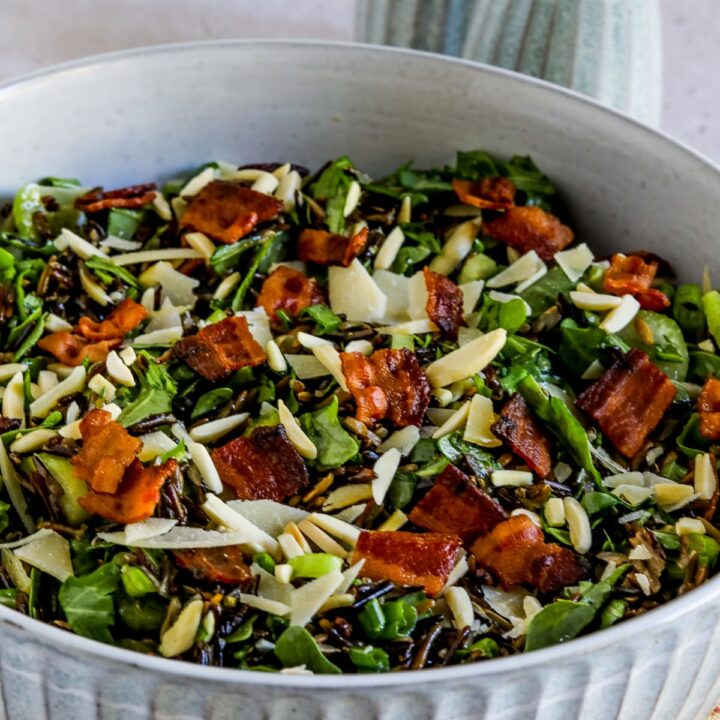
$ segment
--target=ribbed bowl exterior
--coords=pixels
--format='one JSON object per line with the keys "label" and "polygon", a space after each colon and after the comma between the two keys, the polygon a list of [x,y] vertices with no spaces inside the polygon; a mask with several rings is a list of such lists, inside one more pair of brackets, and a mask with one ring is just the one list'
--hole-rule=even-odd
{"label": "ribbed bowl exterior", "polygon": [[[315,168],[331,157],[347,154],[362,168],[377,176],[412,158],[422,167],[446,164],[458,149],[484,148],[500,155],[529,154],[559,184],[578,237],[594,246],[599,256],[619,248],[645,247],[672,261],[680,277],[697,281],[705,263],[717,264],[717,229],[720,225],[720,171],[661,135],[581,97],[511,73],[463,61],[386,48],[290,42],[223,42],[159,48],[118,54],[74,64],[0,88],[0,197],[9,196],[25,182],[51,174],[116,187],[168,176],[215,158],[243,163],[292,160]],[[377,676],[299,677],[208,668],[143,656],[92,642],[36,622],[0,606],[0,720],[393,720],[397,718],[416,720],[703,720],[720,693],[720,577],[644,616],[560,647],[469,666]]]}

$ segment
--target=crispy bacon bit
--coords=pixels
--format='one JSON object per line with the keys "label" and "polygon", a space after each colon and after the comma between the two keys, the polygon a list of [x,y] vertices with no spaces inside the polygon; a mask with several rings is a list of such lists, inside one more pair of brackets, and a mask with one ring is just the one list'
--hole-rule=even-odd
{"label": "crispy bacon bit", "polygon": [[350,237],[332,233],[323,230],[303,229],[300,235],[298,243],[298,256],[301,260],[327,266],[331,265],[347,267],[364,248],[367,242],[368,234],[368,228],[364,227],[355,235]]}
{"label": "crispy bacon bit", "polygon": [[192,200],[180,220],[180,226],[184,229],[200,232],[217,241],[226,244],[235,243],[254,229],[258,224],[275,218],[284,208],[280,200],[232,182],[216,180],[206,185]]}
{"label": "crispy bacon bit", "polygon": [[127,470],[120,485],[115,493],[109,494],[92,491],[78,499],[78,503],[89,513],[98,515],[112,522],[127,524],[142,521],[152,516],[160,498],[160,490],[165,480],[175,473],[178,467],[176,460],[172,459],[159,466],[145,467],[136,458]]}
{"label": "crispy bacon bit", "polygon": [[505,590],[517,584],[529,584],[535,586],[541,592],[555,592],[568,585],[575,584],[585,573],[584,565],[575,553],[554,543],[546,543],[542,531],[525,515],[517,515],[501,522],[488,534],[477,539],[471,549],[477,563],[497,576]]}
{"label": "crispy bacon bit", "polygon": [[111,311],[105,319],[98,323],[87,317],[81,317],[76,330],[86,339],[92,341],[114,340],[123,338],[140,324],[148,315],[147,309],[142,305],[129,298],[127,298]]}
{"label": "crispy bacon bit", "polygon": [[224,484],[232,488],[238,498],[251,500],[266,499],[281,501],[297,493],[308,484],[309,480],[307,469],[303,460],[288,439],[284,428],[280,425],[256,428],[248,437],[240,437],[212,451],[212,459]]}
{"label": "crispy bacon bit", "polygon": [[112,208],[139,208],[153,201],[156,195],[156,185],[151,183],[127,187],[109,191],[104,191],[100,188],[93,189],[75,200],[75,207],[87,213],[93,213]]}
{"label": "crispy bacon bit", "polygon": [[473,181],[456,179],[452,180],[452,186],[459,199],[463,203],[479,208],[486,209],[502,210],[513,206],[516,189],[514,184],[508,179],[503,177],[485,177],[480,180]]}
{"label": "crispy bacon bit", "polygon": [[119,346],[122,342],[121,338],[93,343],[89,343],[84,339],[66,331],[50,333],[38,341],[38,347],[51,354],[60,362],[69,366],[80,366],[87,357],[92,363],[104,361],[111,350]]}
{"label": "crispy bacon bit", "polygon": [[218,381],[243,367],[258,365],[266,361],[266,354],[250,332],[246,318],[242,317],[229,317],[216,323],[210,324],[193,336],[183,338],[174,345],[174,354],[187,363],[190,367],[208,380]]}
{"label": "crispy bacon bit", "polygon": [[542,478],[546,478],[549,474],[551,469],[551,441],[549,436],[545,433],[520,394],[516,393],[505,405],[501,411],[499,420],[492,426],[492,431],[507,442],[513,452],[525,462],[532,471]]}
{"label": "crispy bacon bit", "polygon": [[77,476],[86,481],[94,491],[101,493],[114,493],[118,489],[126,470],[135,459],[142,446],[142,441],[130,435],[123,426],[113,420],[109,412],[99,409],[93,409],[80,421],[80,430],[83,440],[83,448],[71,460]]}
{"label": "crispy bacon bit", "polygon": [[365,561],[362,570],[362,576],[375,580],[389,580],[399,585],[414,586],[423,586],[428,594],[434,596],[441,592],[454,566],[462,542],[457,535],[438,533],[424,533],[368,531],[362,531],[355,546],[352,562]]}
{"label": "crispy bacon bit", "polygon": [[491,237],[502,242],[523,253],[535,250],[542,260],[550,261],[556,252],[560,251],[573,241],[574,235],[571,229],[565,225],[555,216],[536,206],[527,206],[519,207],[515,206],[510,208],[501,215],[483,224],[483,231]]}
{"label": "crispy bacon bit", "polygon": [[602,431],[624,456],[633,457],[643,446],[647,437],[657,426],[675,397],[676,389],[668,377],[651,362],[647,354],[637,349],[632,349],[624,357],[617,361],[592,385],[577,398],[576,405],[598,422]]}
{"label": "crispy bacon bit", "polygon": [[303,310],[312,305],[322,303],[325,298],[322,290],[315,280],[309,278],[302,272],[290,267],[282,265],[275,269],[264,281],[257,300],[258,304],[264,308],[268,316],[272,319],[277,319],[276,312],[282,310],[292,317],[296,316]]}
{"label": "crispy bacon bit", "polygon": [[707,379],[699,396],[697,404],[699,417],[699,424],[700,434],[704,437],[711,440],[720,440],[720,380],[712,377]]}
{"label": "crispy bacon bit", "polygon": [[420,426],[430,400],[430,387],[426,375],[419,365],[415,356],[409,349],[382,349],[365,358],[360,352],[340,353],[343,374],[357,405],[357,419],[367,425],[386,417],[399,427],[411,425]]}
{"label": "crispy bacon bit", "polygon": [[438,326],[445,337],[453,340],[457,339],[458,327],[463,324],[463,293],[457,285],[444,275],[431,271],[428,267],[424,267],[424,276],[428,297],[426,304],[426,311],[429,318]]}
{"label": "crispy bacon bit", "polygon": [[488,532],[508,516],[500,504],[484,491],[471,483],[470,479],[454,465],[449,465],[438,477],[432,487],[417,504],[409,514],[410,521],[419,527],[435,532],[448,533],[460,536],[464,542],[470,542],[478,536]]}
{"label": "crispy bacon bit", "polygon": [[174,551],[174,556],[181,567],[190,572],[197,579],[213,582],[236,585],[243,584],[252,580],[253,576],[249,567],[245,564],[243,554],[239,546],[226,546],[214,548]]}
{"label": "crispy bacon bit", "polygon": [[603,288],[605,292],[621,296],[628,294],[634,295],[642,307],[647,310],[661,311],[670,306],[670,299],[658,289],[650,288],[658,269],[658,262],[654,261],[646,262],[640,257],[633,255],[615,254],[612,258],[610,268],[606,271],[603,283]]}

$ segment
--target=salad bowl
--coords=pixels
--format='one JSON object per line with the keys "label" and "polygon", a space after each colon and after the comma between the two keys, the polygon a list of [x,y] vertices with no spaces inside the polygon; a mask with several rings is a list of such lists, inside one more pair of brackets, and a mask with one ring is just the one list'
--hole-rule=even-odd
{"label": "salad bowl", "polygon": [[[577,235],[604,255],[621,248],[645,248],[671,261],[681,279],[696,279],[715,262],[714,244],[720,220],[720,171],[685,147],[581,96],[508,72],[417,52],[337,44],[235,41],[158,47],[86,60],[30,76],[0,88],[0,197],[11,197],[17,188],[43,175],[88,178],[109,187],[122,187],[196,167],[210,158],[230,159],[239,164],[290,160],[315,168],[328,158],[346,154],[378,177],[411,158],[422,166],[446,164],[457,148],[483,147],[499,155],[529,154],[558,184]],[[138,654],[86,640],[0,606],[0,708],[7,719],[210,719],[363,718],[514,719],[630,718],[702,720],[720,693],[720,658],[715,651],[720,633],[720,580],[713,579],[682,597],[641,616],[587,637],[532,653],[461,666],[379,676],[314,676],[264,673],[200,666]]]}

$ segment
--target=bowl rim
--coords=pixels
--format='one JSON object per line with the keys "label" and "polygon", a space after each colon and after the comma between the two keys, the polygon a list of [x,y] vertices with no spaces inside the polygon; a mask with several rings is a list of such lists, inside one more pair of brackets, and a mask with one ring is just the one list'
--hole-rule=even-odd
{"label": "bowl rim", "polygon": [[[144,654],[86,638],[0,605],[0,623],[7,623],[63,651],[77,652],[155,673],[207,682],[290,688],[296,690],[321,690],[383,688],[464,680],[523,670],[541,664],[558,663],[576,655],[586,654],[659,625],[666,625],[682,616],[686,616],[720,594],[720,574],[692,591],[644,614],[571,641],[532,652],[462,665],[385,674],[295,675],[209,666]],[[625,123],[690,156],[720,181],[720,166],[700,152],[661,130],[648,126],[626,114],[573,90],[513,71],[469,60],[416,50],[356,42],[258,38],[190,41],[146,46],[82,57],[23,74],[0,83],[0,106],[16,92],[81,71],[97,72],[105,65],[124,62],[137,62],[156,55],[199,52],[213,52],[219,49],[238,48],[286,47],[366,53],[414,58],[418,62],[443,63],[449,67],[458,66],[564,97],[567,102],[584,104],[618,122]]]}

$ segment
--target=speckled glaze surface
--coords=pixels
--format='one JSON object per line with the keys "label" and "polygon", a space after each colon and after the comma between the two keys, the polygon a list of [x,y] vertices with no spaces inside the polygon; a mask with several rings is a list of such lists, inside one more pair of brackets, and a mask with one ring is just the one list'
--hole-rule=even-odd
{"label": "speckled glaze surface", "polygon": [[597,99],[650,124],[659,123],[661,100],[661,34],[659,0],[358,0],[355,36],[360,40],[445,53],[514,70],[568,87]]}
{"label": "speckled glaze surface", "polygon": [[[421,165],[447,162],[458,148],[483,147],[499,154],[528,153],[557,181],[568,201],[576,233],[603,253],[615,247],[645,247],[667,257],[684,276],[696,278],[705,262],[717,266],[717,229],[720,225],[720,172],[694,154],[648,129],[576,95],[506,72],[456,60],[392,49],[306,43],[228,42],[162,48],[119,54],[75,64],[0,89],[0,196],[8,196],[21,184],[44,175],[77,176],[95,184],[120,185],[169,175],[213,158],[239,162],[291,160],[312,166],[345,152],[370,173],[381,173],[412,157]],[[139,655],[78,638],[0,607],[0,720],[365,720],[405,718],[416,720],[704,720],[720,692],[720,578],[642,617],[563,646],[471,666],[381,676],[299,677],[208,668]]]}

